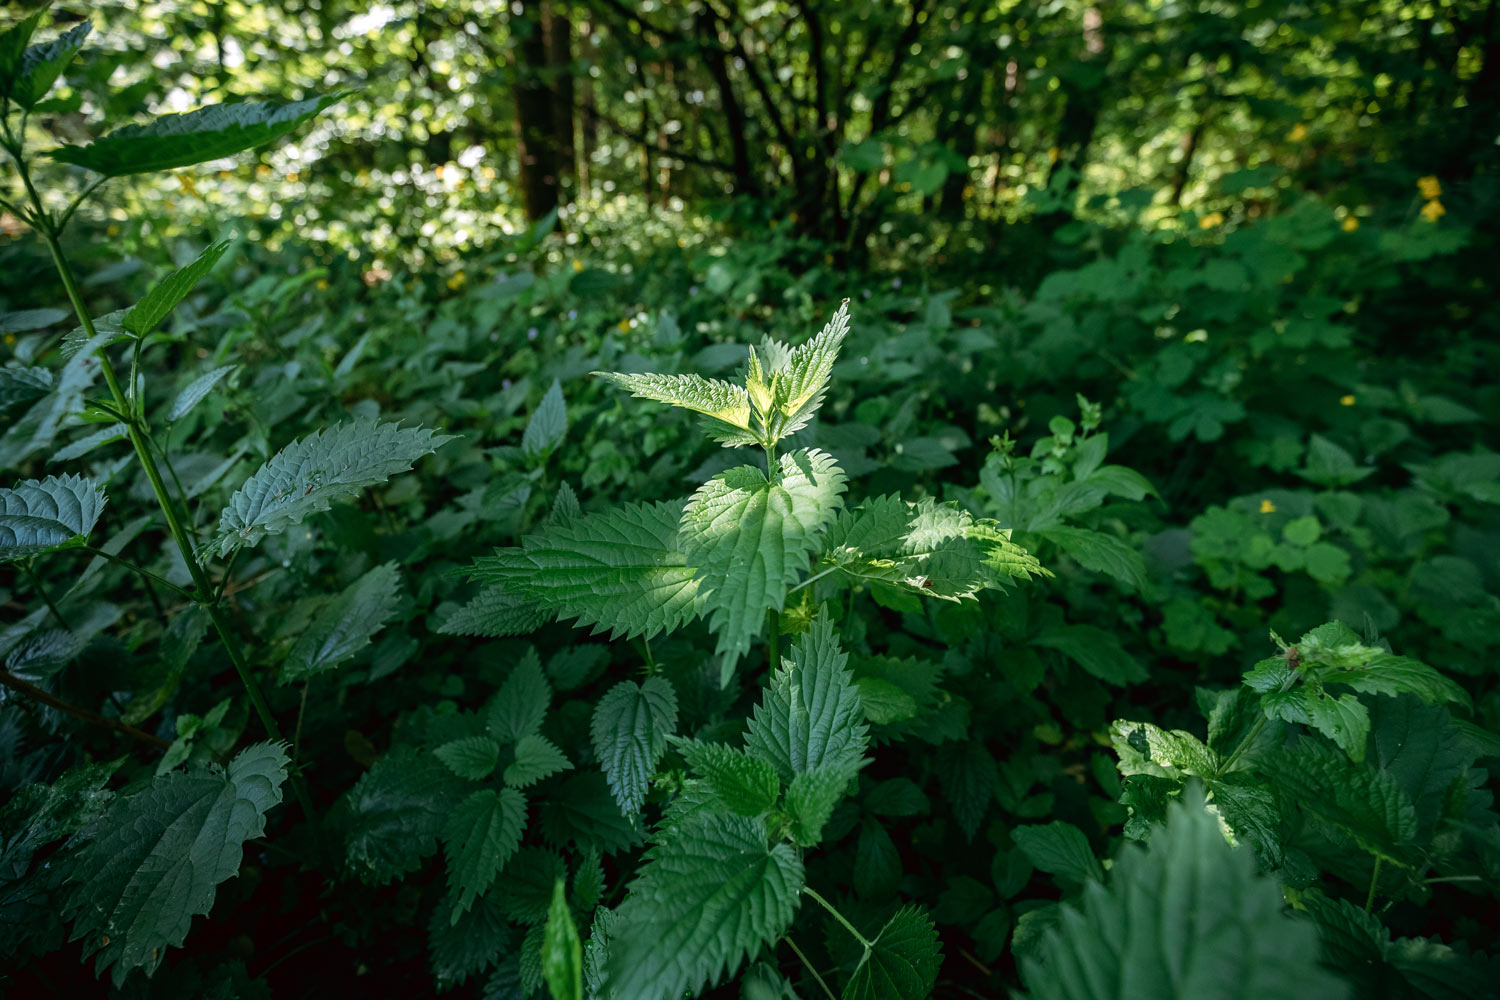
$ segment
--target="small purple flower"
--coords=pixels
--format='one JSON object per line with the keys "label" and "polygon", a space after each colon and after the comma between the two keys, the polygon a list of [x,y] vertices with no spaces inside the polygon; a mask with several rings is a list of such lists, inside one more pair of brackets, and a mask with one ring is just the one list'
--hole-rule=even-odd
{"label": "small purple flower", "polygon": [[698,287],[695,285],[690,287],[689,292],[689,296],[696,296],[698,293]]}
{"label": "small purple flower", "polygon": [[538,336],[539,330],[535,327],[528,328],[527,337],[529,341],[534,341]]}
{"label": "small purple flower", "polygon": [[512,384],[512,380],[507,378],[502,380],[502,389],[509,389]]}
{"label": "small purple flower", "polygon": [[566,317],[570,320],[576,320],[577,316],[577,309],[570,309]]}
{"label": "small purple flower", "polygon": [[899,289],[902,283],[901,278],[897,277],[892,279],[891,284],[892,288]]}

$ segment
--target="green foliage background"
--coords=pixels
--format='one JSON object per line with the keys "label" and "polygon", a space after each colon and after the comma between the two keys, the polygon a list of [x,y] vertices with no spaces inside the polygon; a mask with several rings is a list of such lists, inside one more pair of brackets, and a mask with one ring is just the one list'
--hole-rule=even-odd
{"label": "green foliage background", "polygon": [[485,2],[321,3],[61,3],[0,14],[0,360],[0,989],[17,995],[304,996],[336,984],[384,995],[611,997],[1229,996],[1480,997],[1494,989],[1500,847],[1492,774],[1500,755],[1500,389],[1495,287],[1500,21],[1494,2],[1000,3]]}

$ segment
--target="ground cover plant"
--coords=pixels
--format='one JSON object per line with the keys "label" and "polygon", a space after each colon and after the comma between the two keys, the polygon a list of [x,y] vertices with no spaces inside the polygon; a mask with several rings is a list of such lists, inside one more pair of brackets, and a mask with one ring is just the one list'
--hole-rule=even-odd
{"label": "ground cover plant", "polygon": [[19,996],[306,996],[328,990],[496,998],[1338,997],[1487,997],[1500,971],[1500,830],[1492,774],[1500,756],[1500,467],[1493,283],[1498,26],[1482,3],[1410,11],[1382,3],[1163,12],[1116,5],[480,3],[447,5],[57,5],[0,23],[0,955],[0,991]]}

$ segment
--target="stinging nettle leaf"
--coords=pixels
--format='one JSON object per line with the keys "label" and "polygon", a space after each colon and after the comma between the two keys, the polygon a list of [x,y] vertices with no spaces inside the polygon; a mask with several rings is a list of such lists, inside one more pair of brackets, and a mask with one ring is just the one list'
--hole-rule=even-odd
{"label": "stinging nettle leaf", "polygon": [[495,555],[476,559],[470,576],[482,582],[502,586],[512,595],[546,609],[560,619],[576,618],[579,625],[616,636],[653,636],[676,629],[701,614],[707,597],[676,545],[682,503],[629,504],[596,514],[583,514],[547,525],[541,532],[525,537],[521,547],[497,550]]}
{"label": "stinging nettle leaf", "polygon": [[552,901],[545,927],[542,949],[543,974],[553,1000],[583,1000],[583,970],[581,941],[567,902],[563,879],[555,881]]}
{"label": "stinging nettle leaf", "polygon": [[520,738],[515,744],[513,762],[507,766],[503,774],[503,780],[508,787],[524,788],[556,773],[572,769],[573,765],[557,747],[544,737],[536,734],[528,734]]}
{"label": "stinging nettle leaf", "polygon": [[677,750],[712,790],[715,795],[732,813],[750,816],[761,815],[775,804],[780,792],[780,783],[776,773],[769,763],[723,744],[702,742],[694,740],[682,740],[677,742]]}
{"label": "stinging nettle leaf", "polygon": [[614,797],[622,812],[631,817],[638,815],[658,763],[666,748],[667,738],[676,730],[677,704],[674,688],[665,678],[654,675],[639,685],[632,681],[621,681],[601,698],[595,709],[591,725],[592,744]]}
{"label": "stinging nettle leaf", "polygon": [[333,501],[357,495],[364,487],[384,482],[392,475],[410,469],[414,462],[454,438],[421,428],[401,428],[398,423],[360,419],[320,430],[287,446],[275,455],[234,493],[221,515],[217,537],[209,543],[208,551],[224,555],[242,545],[254,545],[267,535],[279,533],[303,521],[308,515],[329,509]]}
{"label": "stinging nettle leaf", "polygon": [[212,106],[181,114],[161,115],[145,125],[130,125],[108,133],[87,146],[65,145],[49,152],[52,157],[111,177],[187,166],[221,158],[275,141],[344,97],[345,92],[288,103],[249,103]]}
{"label": "stinging nettle leaf", "polygon": [[[43,98],[61,73],[80,51],[92,28],[91,22],[85,21],[65,32],[51,42],[32,45],[25,50],[21,57],[19,71],[9,89],[9,97],[23,108],[31,109]],[[3,65],[0,65],[0,76],[9,75],[4,73]],[[0,79],[0,88],[6,83]],[[0,55],[0,63],[5,59]]]}
{"label": "stinging nettle leaf", "polygon": [[[166,317],[218,263],[233,241],[226,240],[209,246],[194,261],[155,284],[143,299],[126,312],[121,321],[121,327],[140,338],[152,332]],[[173,410],[175,414],[178,404],[174,403]],[[168,419],[178,419],[176,414]]]}
{"label": "stinging nettle leaf", "polygon": [[522,450],[529,457],[544,456],[550,453],[565,436],[567,428],[567,415],[566,406],[558,380],[554,379],[552,384],[529,419],[523,435]]}
{"label": "stinging nettle leaf", "polygon": [[281,746],[259,742],[238,753],[225,772],[168,773],[137,794],[115,800],[96,822],[78,833],[69,844],[78,852],[64,913],[73,920],[72,938],[83,942],[84,955],[96,954],[96,973],[113,966],[113,982],[118,989],[132,969],[143,967],[149,975],[159,964],[167,947],[181,946],[194,916],[209,913],[218,884],[238,873],[246,840],[264,835],[266,813],[281,800],[289,760]]}
{"label": "stinging nettle leaf", "polygon": [[483,789],[472,793],[454,808],[442,831],[450,890],[457,894],[450,920],[455,924],[476,898],[487,892],[506,863],[516,851],[526,827],[528,817],[525,797],[518,790],[506,789]]}
{"label": "stinging nettle leaf", "polygon": [[908,906],[901,909],[887,922],[863,955],[842,995],[843,1000],[905,1000],[929,996],[935,984],[941,961],[941,951],[937,931],[931,920],[915,907]]}
{"label": "stinging nettle leaf", "polygon": [[23,57],[29,43],[45,12],[44,8],[23,19],[4,32],[0,34],[0,97],[8,97],[20,73]]}
{"label": "stinging nettle leaf", "polygon": [[433,754],[440,760],[456,775],[467,780],[482,780],[494,771],[500,759],[500,745],[494,740],[484,736],[469,736],[450,741],[434,749]]}
{"label": "stinging nettle leaf", "polygon": [[1049,824],[1018,826],[1011,831],[1012,839],[1038,869],[1070,880],[1080,884],[1102,881],[1102,871],[1084,834],[1076,826],[1062,821],[1056,821]]}
{"label": "stinging nettle leaf", "polygon": [[521,660],[513,669],[491,702],[486,719],[486,727],[491,736],[503,744],[515,743],[524,737],[537,733],[544,719],[551,700],[551,688],[542,669],[539,658],[534,648],[530,648]]}
{"label": "stinging nettle leaf", "polygon": [[369,645],[374,635],[382,629],[396,611],[400,602],[399,575],[395,562],[378,566],[364,574],[323,609],[293,645],[282,665],[280,677],[282,683],[295,683],[335,668]]}
{"label": "stinging nettle leaf", "polygon": [[94,527],[106,502],[102,486],[81,476],[67,475],[23,482],[12,488],[0,488],[0,564],[79,543]]}
{"label": "stinging nettle leaf", "polygon": [[821,331],[810,340],[791,351],[784,366],[774,371],[774,405],[779,412],[778,437],[785,437],[805,427],[821,406],[832,370],[849,327],[848,299],[844,299],[838,310]]}
{"label": "stinging nettle leaf", "polygon": [[763,625],[768,607],[783,610],[787,589],[807,568],[810,554],[840,508],[847,479],[828,454],[814,449],[782,455],[774,483],[754,466],[742,466],[716,476],[696,492],[683,511],[678,541],[684,556],[710,592],[706,601],[713,629],[719,634],[718,653],[730,661],[746,650]]}
{"label": "stinging nettle leaf", "polygon": [[185,416],[201,401],[208,396],[214,388],[223,378],[236,369],[238,365],[226,365],[214,369],[196,378],[183,389],[174,400],[169,410],[167,420],[173,422]]}
{"label": "stinging nettle leaf", "polygon": [[712,436],[726,447],[759,443],[759,438],[750,429],[751,408],[746,389],[728,383],[695,375],[630,374],[592,372],[599,376],[630,391],[632,395],[684,408],[711,418],[708,429]]}

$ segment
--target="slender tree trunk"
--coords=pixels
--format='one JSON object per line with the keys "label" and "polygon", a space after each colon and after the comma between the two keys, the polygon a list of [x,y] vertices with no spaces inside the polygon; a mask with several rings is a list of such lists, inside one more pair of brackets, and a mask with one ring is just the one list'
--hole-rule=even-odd
{"label": "slender tree trunk", "polygon": [[522,0],[519,14],[512,14],[511,27],[515,58],[514,90],[519,169],[518,180],[527,219],[534,222],[541,219],[558,206],[558,173],[555,144],[556,131],[553,120],[553,96],[544,83],[542,75],[547,66],[547,48],[540,0]]}
{"label": "slender tree trunk", "polygon": [[572,57],[572,23],[566,11],[555,7],[547,11],[545,19],[547,58],[552,96],[552,113],[557,166],[560,184],[576,177],[575,150],[575,119],[574,115],[575,83],[571,69]]}
{"label": "slender tree trunk", "polygon": [[[581,93],[579,99],[586,112],[578,123],[581,146],[575,161],[581,191],[587,192],[591,190],[592,179],[591,172],[593,155],[597,146],[598,126],[595,113],[597,105],[592,77],[587,73],[582,73],[575,85]],[[592,59],[594,48],[587,44],[592,35],[592,23],[586,20],[577,24],[582,57],[587,60]]]}

